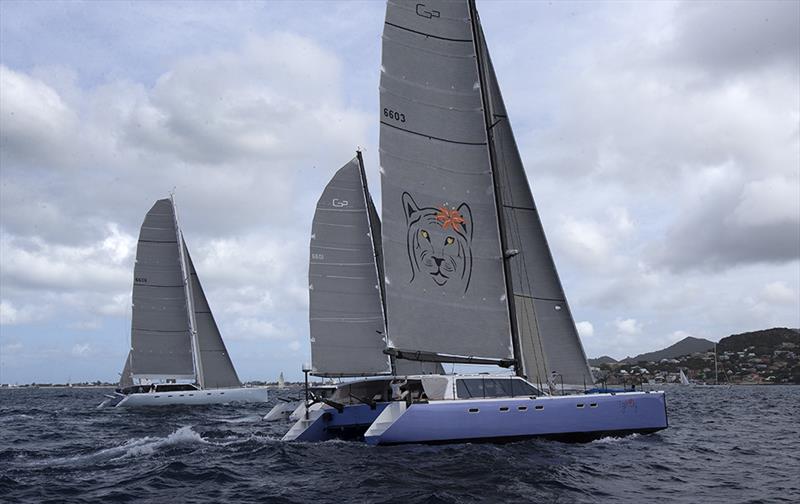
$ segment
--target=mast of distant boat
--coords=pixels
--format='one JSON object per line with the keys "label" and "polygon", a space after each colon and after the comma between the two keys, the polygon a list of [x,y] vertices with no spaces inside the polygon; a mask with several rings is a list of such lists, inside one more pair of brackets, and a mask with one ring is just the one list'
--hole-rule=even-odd
{"label": "mast of distant boat", "polygon": [[719,385],[718,374],[718,368],[717,349],[717,345],[715,342],[714,347],[714,355],[715,375],[715,385]]}

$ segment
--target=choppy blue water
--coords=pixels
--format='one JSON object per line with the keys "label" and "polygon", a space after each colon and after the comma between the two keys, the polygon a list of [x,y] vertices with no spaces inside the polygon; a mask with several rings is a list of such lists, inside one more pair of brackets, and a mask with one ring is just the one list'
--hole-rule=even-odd
{"label": "choppy blue water", "polygon": [[374,447],[348,442],[286,444],[279,440],[289,424],[263,422],[261,418],[273,404],[205,407],[147,411],[96,409],[104,389],[21,389],[0,391],[0,502],[190,502],[195,503],[282,502],[535,502],[556,503],[587,502],[800,502],[800,386],[718,388],[668,388],[669,428],[661,433],[575,444],[536,440],[504,444]]}

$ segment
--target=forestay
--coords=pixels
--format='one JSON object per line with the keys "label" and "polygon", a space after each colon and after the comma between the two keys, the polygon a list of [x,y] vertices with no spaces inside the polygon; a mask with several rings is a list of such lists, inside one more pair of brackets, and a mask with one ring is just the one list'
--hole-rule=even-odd
{"label": "forestay", "polygon": [[192,296],[196,330],[197,334],[197,348],[199,352],[198,358],[201,375],[200,383],[203,388],[215,388],[240,387],[241,383],[235,370],[212,313],[190,255],[184,241],[183,245],[190,273],[190,288]]}
{"label": "forestay", "polygon": [[320,376],[360,376],[390,373],[389,357],[382,352],[385,348],[385,331],[379,284],[379,273],[376,261],[377,250],[370,223],[375,217],[374,207],[370,215],[371,202],[357,157],[336,172],[317,203],[313,222],[310,247],[309,284],[309,311],[313,374]]}
{"label": "forestay", "polygon": [[419,2],[388,2],[384,31],[380,96],[381,103],[380,154],[382,182],[383,243],[389,345],[395,349],[498,359],[512,359],[510,328],[497,215],[471,25],[466,2],[436,1]]}
{"label": "forestay", "polygon": [[506,248],[518,251],[509,260],[523,373],[534,382],[545,383],[554,378],[567,384],[592,384],[593,380],[545,235],[517,147],[482,30],[478,24],[479,42],[484,78],[487,85],[486,94],[490,123],[489,138],[499,194],[504,213],[504,227]]}
{"label": "forestay", "polygon": [[173,204],[169,198],[157,201],[147,214],[140,231],[134,272],[130,366],[132,379],[158,380],[167,378],[178,379],[195,379],[192,353],[191,332],[187,306],[187,295],[182,271],[178,233]]}

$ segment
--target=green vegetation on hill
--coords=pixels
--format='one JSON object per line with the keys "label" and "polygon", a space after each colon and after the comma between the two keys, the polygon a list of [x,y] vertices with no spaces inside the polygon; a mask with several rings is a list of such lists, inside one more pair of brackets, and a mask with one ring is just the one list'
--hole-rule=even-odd
{"label": "green vegetation on hill", "polygon": [[718,344],[718,352],[740,352],[750,347],[754,348],[756,354],[770,353],[784,343],[791,343],[800,346],[800,334],[796,329],[782,328],[773,328],[769,329],[756,331],[732,335],[721,339]]}
{"label": "green vegetation on hill", "polygon": [[719,382],[750,384],[800,384],[800,333],[797,329],[773,328],[728,336],[717,343],[716,366],[713,342],[696,338],[687,338],[661,351],[647,353],[615,363],[609,362],[591,364],[599,369],[594,376],[610,384],[651,382],[660,383],[677,383],[680,369],[693,381],[711,383]]}

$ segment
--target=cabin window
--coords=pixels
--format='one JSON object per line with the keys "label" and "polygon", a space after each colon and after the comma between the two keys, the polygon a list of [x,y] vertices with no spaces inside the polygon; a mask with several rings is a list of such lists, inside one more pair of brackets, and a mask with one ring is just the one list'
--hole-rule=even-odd
{"label": "cabin window", "polygon": [[596,408],[597,407],[597,403],[590,403],[590,407],[592,408]]}
{"label": "cabin window", "polygon": [[469,413],[478,413],[479,411],[479,409],[477,408],[471,408],[467,411],[469,411]]}
{"label": "cabin window", "polygon": [[583,403],[579,403],[575,405],[577,406],[575,407],[580,408],[584,408],[584,404]]}
{"label": "cabin window", "polygon": [[539,395],[539,391],[526,382],[517,378],[464,378],[457,380],[457,396],[459,399],[480,398],[490,398],[524,396],[532,396]]}
{"label": "cabin window", "polygon": [[535,408],[536,410],[540,410],[544,409],[544,406],[542,405],[536,405]]}
{"label": "cabin window", "polygon": [[511,381],[512,387],[512,396],[536,396],[541,395],[539,390],[523,380],[519,379],[514,379]]}
{"label": "cabin window", "polygon": [[518,409],[520,411],[525,411],[527,410],[527,406],[518,406],[517,410]]}
{"label": "cabin window", "polygon": [[500,412],[508,412],[509,410],[509,408],[507,407],[501,407],[499,408]]}

